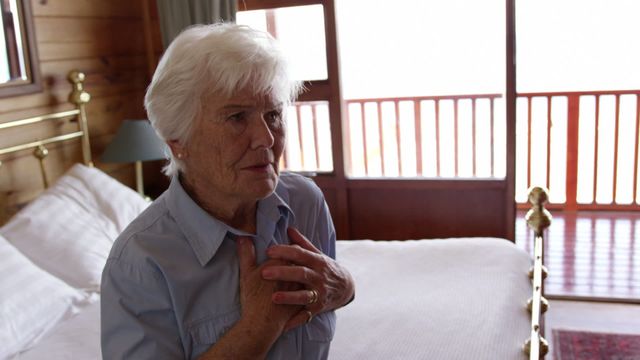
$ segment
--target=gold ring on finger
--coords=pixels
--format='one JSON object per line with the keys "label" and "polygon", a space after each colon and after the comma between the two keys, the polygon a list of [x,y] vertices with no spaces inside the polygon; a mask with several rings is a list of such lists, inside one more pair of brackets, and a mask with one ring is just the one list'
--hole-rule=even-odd
{"label": "gold ring on finger", "polygon": [[318,300],[318,293],[315,289],[311,289],[309,292],[310,297],[307,303],[308,305],[316,303]]}

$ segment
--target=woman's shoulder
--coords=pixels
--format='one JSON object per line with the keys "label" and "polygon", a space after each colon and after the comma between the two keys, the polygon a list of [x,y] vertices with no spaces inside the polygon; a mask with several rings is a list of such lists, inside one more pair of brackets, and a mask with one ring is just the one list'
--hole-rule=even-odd
{"label": "woman's shoulder", "polygon": [[161,197],[155,201],[127,226],[121,234],[116,239],[110,253],[110,258],[143,258],[148,256],[159,244],[158,238],[166,235],[172,232],[170,228],[173,222],[170,216],[169,212],[164,202],[164,198]]}
{"label": "woman's shoulder", "polygon": [[282,198],[290,200],[300,199],[304,201],[312,201],[317,202],[324,201],[324,197],[322,192],[312,179],[296,173],[288,172],[282,172],[280,175],[279,183],[276,191]]}

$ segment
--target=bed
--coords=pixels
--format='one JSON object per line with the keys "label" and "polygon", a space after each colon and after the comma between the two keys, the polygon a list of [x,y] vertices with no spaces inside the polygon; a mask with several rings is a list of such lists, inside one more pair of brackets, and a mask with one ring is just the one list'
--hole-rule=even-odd
{"label": "bed", "polygon": [[[542,329],[541,315],[548,306],[543,296],[542,234],[550,219],[543,205],[546,193],[539,188],[530,193],[534,206],[528,217],[536,236],[534,260],[507,240],[492,238],[469,238],[393,241],[350,240],[337,242],[338,259],[352,272],[357,284],[357,297],[349,306],[337,310],[338,323],[329,354],[332,359],[539,359],[548,351]],[[120,231],[148,205],[138,194],[93,166],[91,156],[85,106],[90,97],[82,88],[82,73],[74,72],[69,76],[74,88],[69,100],[77,106],[76,110],[2,123],[0,129],[43,121],[56,121],[70,117],[77,119],[78,131],[51,139],[39,140],[0,149],[0,156],[31,149],[41,162],[45,161],[47,143],[81,140],[84,164],[76,164],[0,228],[0,323],[0,358],[39,359],[99,359],[100,275],[112,243]],[[50,184],[42,165],[44,186]]]}

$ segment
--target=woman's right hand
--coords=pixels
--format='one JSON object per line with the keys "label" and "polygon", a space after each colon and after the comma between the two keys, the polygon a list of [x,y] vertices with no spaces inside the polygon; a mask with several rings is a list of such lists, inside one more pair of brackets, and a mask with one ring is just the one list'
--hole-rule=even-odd
{"label": "woman's right hand", "polygon": [[248,237],[237,237],[237,242],[240,272],[240,298],[242,313],[241,321],[247,323],[254,329],[269,337],[275,336],[274,340],[281,335],[287,322],[301,310],[303,306],[274,304],[272,300],[273,293],[279,291],[291,291],[298,290],[301,285],[289,282],[280,282],[263,279],[261,271],[265,266],[279,266],[288,264],[281,260],[269,259],[259,266],[256,265],[256,259],[255,250],[252,239]]}
{"label": "woman's right hand", "polygon": [[279,266],[287,264],[282,260],[269,260],[260,266],[256,265],[255,249],[251,238],[245,237],[238,237],[237,244],[240,272],[240,286],[241,318],[221,339],[210,347],[199,359],[232,359],[245,360],[264,359],[270,349],[284,330],[286,323],[303,308],[298,305],[284,305],[272,303],[272,294],[277,291],[296,291],[300,285],[293,283],[268,280],[263,279],[261,272],[264,266]]}

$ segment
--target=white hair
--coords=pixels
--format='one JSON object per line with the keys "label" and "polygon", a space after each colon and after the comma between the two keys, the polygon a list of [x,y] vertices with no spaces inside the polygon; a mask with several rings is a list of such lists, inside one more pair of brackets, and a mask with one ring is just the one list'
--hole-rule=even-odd
{"label": "white hair", "polygon": [[[150,121],[158,134],[164,141],[176,140],[183,144],[189,140],[193,122],[201,114],[203,97],[214,95],[221,100],[230,97],[239,90],[249,88],[257,94],[269,94],[285,105],[293,101],[301,89],[301,83],[291,79],[286,61],[277,44],[276,40],[267,33],[231,23],[208,25],[196,25],[185,30],[175,38],[165,52],[157,67],[146,93],[144,103]],[[171,176],[183,169],[183,163],[168,150],[169,164],[163,169],[166,175]]]}

